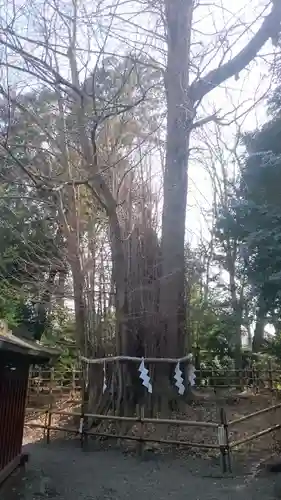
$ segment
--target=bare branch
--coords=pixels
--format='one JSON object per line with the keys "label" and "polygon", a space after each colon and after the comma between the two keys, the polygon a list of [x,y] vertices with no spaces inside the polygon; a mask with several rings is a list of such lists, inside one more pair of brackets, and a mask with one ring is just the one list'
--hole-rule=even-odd
{"label": "bare branch", "polygon": [[231,60],[219,67],[211,71],[206,75],[191,85],[189,95],[194,102],[199,101],[209,92],[231,77],[240,73],[256,56],[265,43],[272,37],[274,37],[280,31],[281,15],[281,2],[274,0],[272,7],[271,12],[267,15],[258,31],[244,48]]}

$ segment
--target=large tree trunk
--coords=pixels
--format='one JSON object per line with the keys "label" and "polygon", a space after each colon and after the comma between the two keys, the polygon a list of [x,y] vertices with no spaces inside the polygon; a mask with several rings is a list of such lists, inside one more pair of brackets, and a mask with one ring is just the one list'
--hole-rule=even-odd
{"label": "large tree trunk", "polygon": [[227,270],[229,274],[229,283],[231,299],[231,304],[232,308],[235,327],[234,348],[234,358],[236,374],[237,377],[240,378],[240,372],[242,368],[242,342],[241,335],[242,313],[242,301],[243,293],[244,292],[240,291],[240,297],[238,294],[235,278],[236,270],[235,272],[236,249],[237,248],[231,249],[231,245],[229,241],[227,253]]}
{"label": "large tree trunk", "polygon": [[42,295],[41,295],[37,310],[36,329],[35,336],[35,340],[41,340],[41,338],[47,325],[48,316],[51,310],[51,303],[54,285],[55,279],[58,271],[56,266],[52,266],[49,272],[48,278],[46,281]]}
{"label": "large tree trunk", "polygon": [[65,295],[66,275],[66,271],[62,270],[64,271],[59,271],[58,286],[58,292],[57,303],[59,307],[63,309],[65,305]]}
{"label": "large tree trunk", "polygon": [[264,339],[264,332],[266,321],[266,308],[264,300],[261,294],[258,303],[256,319],[256,322],[254,334],[252,346],[252,351],[255,352],[259,352],[262,346]]}
{"label": "large tree trunk", "polygon": [[165,82],[167,101],[167,135],[166,160],[164,178],[164,201],[162,223],[162,276],[160,290],[160,314],[162,322],[164,341],[161,354],[165,356],[183,356],[185,323],[185,279],[184,275],[185,265],[184,245],[185,233],[187,188],[187,169],[189,150],[189,142],[193,116],[192,103],[187,99],[190,49],[190,42],[193,2],[192,0],[166,0],[166,9],[168,48],[168,56]]}
{"label": "large tree trunk", "polygon": [[87,355],[88,339],[86,333],[87,329],[86,320],[87,315],[86,312],[86,303],[84,293],[84,277],[81,268],[79,259],[71,259],[71,266],[73,282],[74,301],[75,321],[77,339],[79,348],[84,355]]}

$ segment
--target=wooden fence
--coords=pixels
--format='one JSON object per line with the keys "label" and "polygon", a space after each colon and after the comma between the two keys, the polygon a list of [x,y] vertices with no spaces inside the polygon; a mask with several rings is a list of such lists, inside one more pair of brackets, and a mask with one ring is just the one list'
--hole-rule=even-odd
{"label": "wooden fence", "polygon": [[[100,414],[86,413],[82,407],[81,412],[70,412],[48,408],[45,413],[44,423],[27,422],[27,426],[35,428],[42,428],[47,445],[51,440],[51,431],[61,431],[79,436],[82,450],[86,447],[89,437],[102,437],[111,438],[115,440],[131,440],[139,443],[139,453],[143,454],[143,446],[145,442],[150,442],[168,445],[196,448],[211,450],[217,450],[221,455],[223,472],[231,470],[230,453],[230,447],[228,441],[226,419],[224,411],[221,412],[222,423],[192,421],[176,419],[148,418],[144,416],[144,407],[140,405],[137,416],[128,417],[115,415],[104,415]],[[146,424],[151,424],[156,427],[160,425],[182,427],[191,427],[215,429],[217,432],[217,443],[199,443],[182,440],[167,439],[148,437],[144,436],[144,429]],[[111,422],[124,422],[139,426],[139,431],[137,435],[117,434],[106,431],[102,432],[91,429],[88,425],[89,419],[96,421]],[[72,421],[72,427],[53,423],[53,417],[57,415],[64,417],[69,417]],[[75,421],[80,423],[76,426],[73,423]]]}
{"label": "wooden fence", "polygon": [[[281,407],[280,403],[231,421],[227,420],[226,412],[222,407],[220,410],[220,422],[205,422],[174,419],[150,418],[144,417],[144,408],[140,406],[138,415],[131,417],[123,417],[115,415],[107,415],[88,413],[84,412],[82,407],[81,412],[71,412],[49,408],[45,412],[45,422],[40,424],[28,421],[27,426],[42,429],[47,443],[50,444],[52,431],[61,431],[67,433],[73,434],[80,437],[81,448],[86,447],[89,436],[111,438],[115,440],[132,440],[138,442],[142,454],[144,442],[155,442],[161,444],[201,449],[217,450],[220,453],[223,472],[231,471],[231,451],[237,447],[255,440],[280,429],[281,423],[273,425],[250,435],[234,441],[229,440],[229,430],[237,425],[266,413],[274,412]],[[191,427],[215,429],[217,433],[217,443],[201,443],[182,440],[165,439],[149,437],[144,436],[144,425],[151,424],[157,427],[163,425],[182,427]],[[96,421],[111,422],[125,422],[139,425],[139,431],[138,435],[119,434],[111,433],[108,431],[100,432],[89,428],[88,423],[89,419]],[[57,415],[64,417],[68,417],[73,421],[71,426],[57,424],[53,424],[53,417]],[[79,422],[76,426],[73,422]]]}
{"label": "wooden fence", "polygon": [[[276,424],[260,431],[252,434],[243,438],[233,441],[229,443],[230,448],[232,449],[264,436],[280,429],[281,427],[281,422],[280,424]],[[255,418],[265,414],[275,412],[276,410],[281,408],[281,403],[277,404],[246,415],[228,422],[227,425],[228,429],[244,422],[255,419]]]}
{"label": "wooden fence", "polygon": [[[195,381],[197,389],[217,389],[242,387],[251,388],[254,392],[258,392],[262,390],[273,390],[277,391],[281,390],[281,370],[273,368],[271,362],[269,361],[266,368],[259,369],[254,366],[246,368],[238,373],[233,369],[221,369],[217,370],[205,369],[200,369],[195,371],[196,376]],[[33,394],[48,393],[51,384],[53,394],[59,394],[76,393],[81,391],[83,376],[81,369],[75,369],[62,372],[59,372],[54,369],[49,369],[39,368],[31,370],[29,380],[29,394]]]}
{"label": "wooden fence", "polygon": [[[274,412],[281,408],[281,403],[280,403],[231,421],[227,420],[226,412],[222,407],[220,410],[220,422],[193,421],[181,419],[148,418],[144,416],[144,407],[140,406],[137,416],[128,417],[113,415],[106,415],[89,413],[85,412],[83,406],[80,412],[59,410],[48,408],[45,412],[45,418],[44,423],[28,422],[25,424],[30,427],[42,429],[48,445],[51,440],[51,431],[59,431],[79,436],[82,450],[86,447],[89,437],[102,437],[111,438],[115,440],[132,440],[138,442],[141,455],[143,451],[143,446],[145,442],[153,442],[161,444],[192,448],[196,449],[216,450],[220,453],[222,469],[223,472],[231,472],[231,453],[233,449],[281,429],[281,423],[273,425],[250,435],[237,440],[231,441],[229,437],[229,433],[230,429],[243,422],[251,420],[263,414]],[[182,440],[166,439],[147,437],[144,434],[144,429],[146,424],[151,424],[156,427],[163,425],[167,426],[207,428],[217,431],[217,443],[201,443]],[[117,434],[106,431],[100,432],[92,429],[88,426],[89,418],[93,421],[110,422],[125,422],[139,426],[139,431],[137,435]],[[71,419],[71,426],[62,425],[53,423],[53,417],[57,415],[63,417],[67,417]]]}
{"label": "wooden fence", "polygon": [[[117,440],[130,440],[138,442],[138,449],[143,453],[144,443],[148,442],[199,449],[213,450],[220,454],[223,473],[231,470],[231,461],[232,451],[236,448],[281,429],[281,422],[248,435],[234,440],[230,438],[231,431],[245,422],[256,418],[262,415],[274,413],[281,408],[281,403],[276,404],[232,420],[228,420],[225,408],[219,408],[219,417],[217,422],[209,421],[199,421],[183,419],[146,418],[144,406],[138,405],[136,416],[121,416],[110,414],[95,414],[88,411],[88,401],[87,394],[81,404],[81,378],[79,372],[74,372],[63,378],[59,377],[53,371],[47,375],[42,373],[38,381],[38,373],[36,380],[30,381],[29,390],[37,395],[45,391],[49,397],[59,392],[80,395],[67,401],[79,403],[80,409],[73,411],[57,409],[55,398],[49,399],[47,407],[42,407],[40,411],[45,416],[42,422],[26,421],[27,427],[42,429],[46,442],[50,444],[52,432],[58,431],[74,435],[79,437],[82,449],[86,448],[89,437],[106,438]],[[215,442],[194,442],[182,439],[164,439],[145,435],[145,431],[148,424],[152,424],[156,429],[164,425],[179,428],[191,427],[209,429],[216,433]],[[138,427],[136,435],[115,433],[107,429],[100,431],[91,427],[89,422],[118,423],[126,422]],[[269,378],[263,377],[269,381],[266,388],[272,391],[276,390],[273,373],[268,371]],[[71,421],[70,425],[60,423],[64,418]],[[60,418],[58,422],[54,422],[56,416]]]}

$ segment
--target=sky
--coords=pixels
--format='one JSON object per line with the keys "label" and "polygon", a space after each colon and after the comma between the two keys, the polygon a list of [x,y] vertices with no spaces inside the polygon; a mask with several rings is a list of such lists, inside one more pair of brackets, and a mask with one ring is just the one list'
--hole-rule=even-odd
{"label": "sky", "polygon": [[[214,110],[219,110],[219,117],[228,114],[226,121],[231,122],[236,115],[242,132],[254,130],[266,121],[266,106],[265,95],[272,87],[272,78],[269,70],[272,56],[267,54],[272,52],[272,46],[269,42],[263,49],[259,57],[239,75],[238,82],[233,78],[229,79],[225,84],[208,95],[202,103],[207,113],[212,114]],[[201,163],[194,158],[190,163],[189,170],[189,189],[186,226],[189,240],[195,247],[202,234],[208,238],[208,225],[205,220],[205,215],[201,213],[212,205],[212,188],[209,177]],[[233,2],[221,1],[224,6],[232,5],[232,9],[235,16],[242,17],[244,22],[249,25],[254,17],[257,17],[258,7],[265,4],[258,0],[250,2],[243,0]],[[237,131],[237,124],[233,123],[220,128],[224,140],[228,145],[234,144]],[[238,40],[234,55],[245,45],[247,38],[241,36]],[[195,133],[193,141],[198,147],[202,146],[202,133]],[[214,128],[208,125],[204,134],[212,136]],[[261,56],[267,53],[266,59]],[[211,26],[212,20],[208,19]],[[220,22],[224,22],[221,17]]]}

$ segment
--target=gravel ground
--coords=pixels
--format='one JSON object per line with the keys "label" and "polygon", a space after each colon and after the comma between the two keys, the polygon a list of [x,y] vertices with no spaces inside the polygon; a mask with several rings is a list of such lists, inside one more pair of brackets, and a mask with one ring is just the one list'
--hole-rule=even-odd
{"label": "gravel ground", "polygon": [[[24,472],[17,473],[5,483],[4,488],[0,493],[1,500],[130,500],[168,500],[173,498],[177,500],[268,500],[281,498],[281,479],[278,474],[265,477],[254,477],[240,472],[233,477],[221,477],[220,470],[217,464],[197,458],[190,457],[178,459],[171,457],[150,457],[142,460],[134,456],[123,454],[119,451],[92,451],[82,452],[74,443],[52,443],[51,445],[35,444],[30,445],[26,448],[30,453],[30,461]],[[280,497],[277,493],[280,484]]]}

